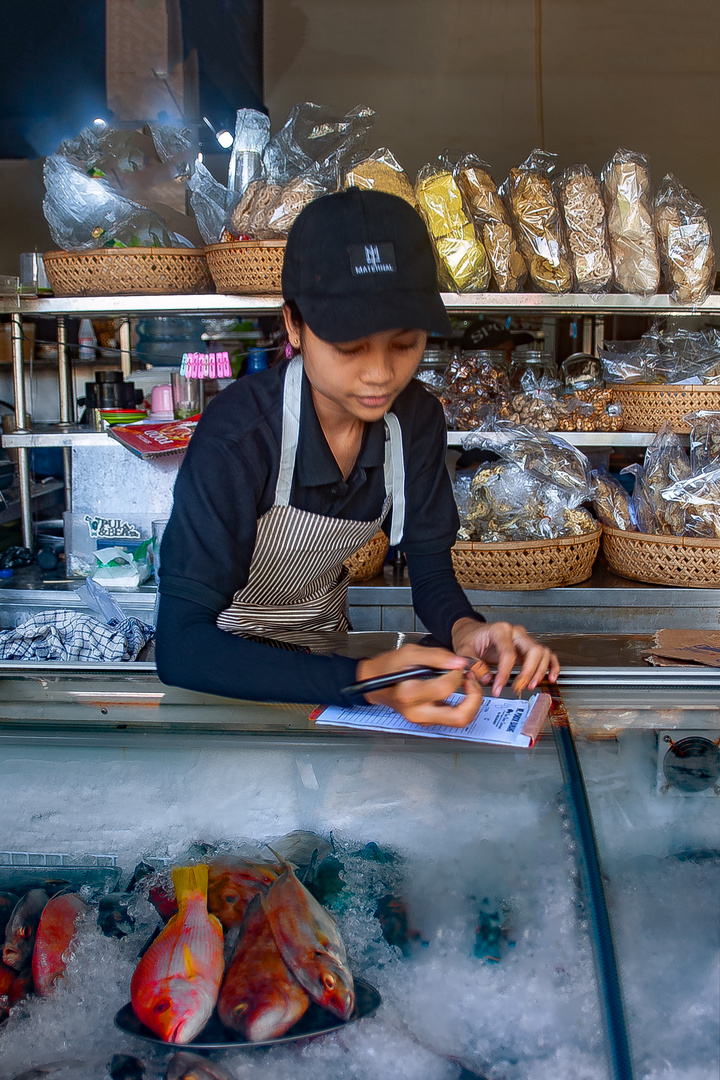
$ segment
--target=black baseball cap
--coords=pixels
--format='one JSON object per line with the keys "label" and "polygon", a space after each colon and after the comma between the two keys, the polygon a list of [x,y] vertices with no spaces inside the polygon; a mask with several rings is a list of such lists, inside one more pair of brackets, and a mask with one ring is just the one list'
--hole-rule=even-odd
{"label": "black baseball cap", "polygon": [[282,291],[285,302],[294,301],[307,325],[321,339],[332,343],[349,341],[396,328],[420,329],[439,334],[451,334],[451,325],[439,294],[434,253],[424,220],[404,199],[388,193],[354,188],[324,196],[310,203],[300,214],[289,232],[282,271]]}

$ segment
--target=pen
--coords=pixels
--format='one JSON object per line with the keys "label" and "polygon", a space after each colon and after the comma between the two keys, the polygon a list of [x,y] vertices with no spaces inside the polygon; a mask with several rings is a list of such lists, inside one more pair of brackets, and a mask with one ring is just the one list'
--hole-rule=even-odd
{"label": "pen", "polygon": [[344,688],[341,693],[352,694],[365,694],[375,692],[411,679],[419,679],[426,680],[441,676],[448,673],[463,669],[439,669],[423,666],[394,672],[360,681]]}

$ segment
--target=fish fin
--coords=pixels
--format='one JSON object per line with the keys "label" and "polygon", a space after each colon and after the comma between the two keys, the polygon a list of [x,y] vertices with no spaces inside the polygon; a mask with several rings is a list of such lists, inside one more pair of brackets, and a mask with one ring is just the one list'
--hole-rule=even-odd
{"label": "fish fin", "polygon": [[191,893],[199,891],[207,900],[208,878],[208,867],[204,864],[185,867],[173,867],[172,876],[178,906],[182,906],[183,903]]}
{"label": "fish fin", "polygon": [[190,980],[197,976],[198,972],[190,947],[186,942],[182,947],[184,962],[187,976]]}
{"label": "fish fin", "polygon": [[293,871],[293,864],[276,852],[269,844],[264,844],[271,852],[278,861],[278,862],[285,870],[289,870]]}
{"label": "fish fin", "polygon": [[222,925],[217,917],[213,914],[209,914],[209,918],[211,922],[220,933],[222,935],[224,935],[224,930]]}

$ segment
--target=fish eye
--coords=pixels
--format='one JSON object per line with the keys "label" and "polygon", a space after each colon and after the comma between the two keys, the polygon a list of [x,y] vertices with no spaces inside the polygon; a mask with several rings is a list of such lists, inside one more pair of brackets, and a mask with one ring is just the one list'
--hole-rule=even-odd
{"label": "fish eye", "polygon": [[248,1008],[248,1004],[243,1002],[235,1006],[234,1011],[235,1015],[238,1016],[242,1015]]}
{"label": "fish eye", "polygon": [[238,901],[238,897],[233,894],[228,894],[223,897],[224,901],[229,904],[234,904]]}
{"label": "fish eye", "polygon": [[171,1003],[167,1000],[160,1000],[155,1004],[154,1009],[154,1013],[160,1014],[166,1011],[170,1008]]}
{"label": "fish eye", "polygon": [[19,935],[24,938],[29,938],[32,932],[31,927],[27,925],[23,925],[19,931]]}
{"label": "fish eye", "polygon": [[326,989],[331,991],[335,989],[336,985],[336,980],[334,976],[326,972],[322,977],[322,981]]}

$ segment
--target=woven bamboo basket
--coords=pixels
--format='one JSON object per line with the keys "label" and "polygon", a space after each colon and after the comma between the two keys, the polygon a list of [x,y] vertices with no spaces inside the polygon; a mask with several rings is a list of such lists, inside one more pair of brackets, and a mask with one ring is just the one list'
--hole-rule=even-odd
{"label": "woven bamboo basket", "polygon": [[286,241],[242,241],[208,246],[205,250],[209,268],[215,282],[218,292],[239,295],[281,295],[281,277]]}
{"label": "woven bamboo basket", "polygon": [[537,590],[575,584],[590,578],[593,565],[599,550],[602,530],[599,528],[591,533],[558,539],[496,543],[469,542],[459,541],[452,548],[453,565],[458,582],[466,588],[502,590]]}
{"label": "woven bamboo basket", "polygon": [[213,281],[208,269],[203,250],[190,248],[149,248],[94,249],[78,252],[52,251],[44,254],[43,259],[48,278],[56,297],[123,295],[151,295],[209,293],[214,291]]}
{"label": "woven bamboo basket", "polygon": [[381,529],[361,548],[346,560],[344,564],[350,572],[350,582],[362,581],[367,580],[379,575],[382,571],[385,558],[389,549],[389,539]]}
{"label": "woven bamboo basket", "polygon": [[622,407],[623,429],[629,431],[657,432],[664,422],[668,422],[676,433],[689,433],[690,427],[682,422],[685,415],[701,409],[720,410],[720,387],[700,386],[687,386],[664,384],[639,384],[616,387],[617,397]]}
{"label": "woven bamboo basket", "polygon": [[720,540],[644,534],[603,527],[603,553],[611,570],[623,577],[649,583],[700,588],[720,588]]}

